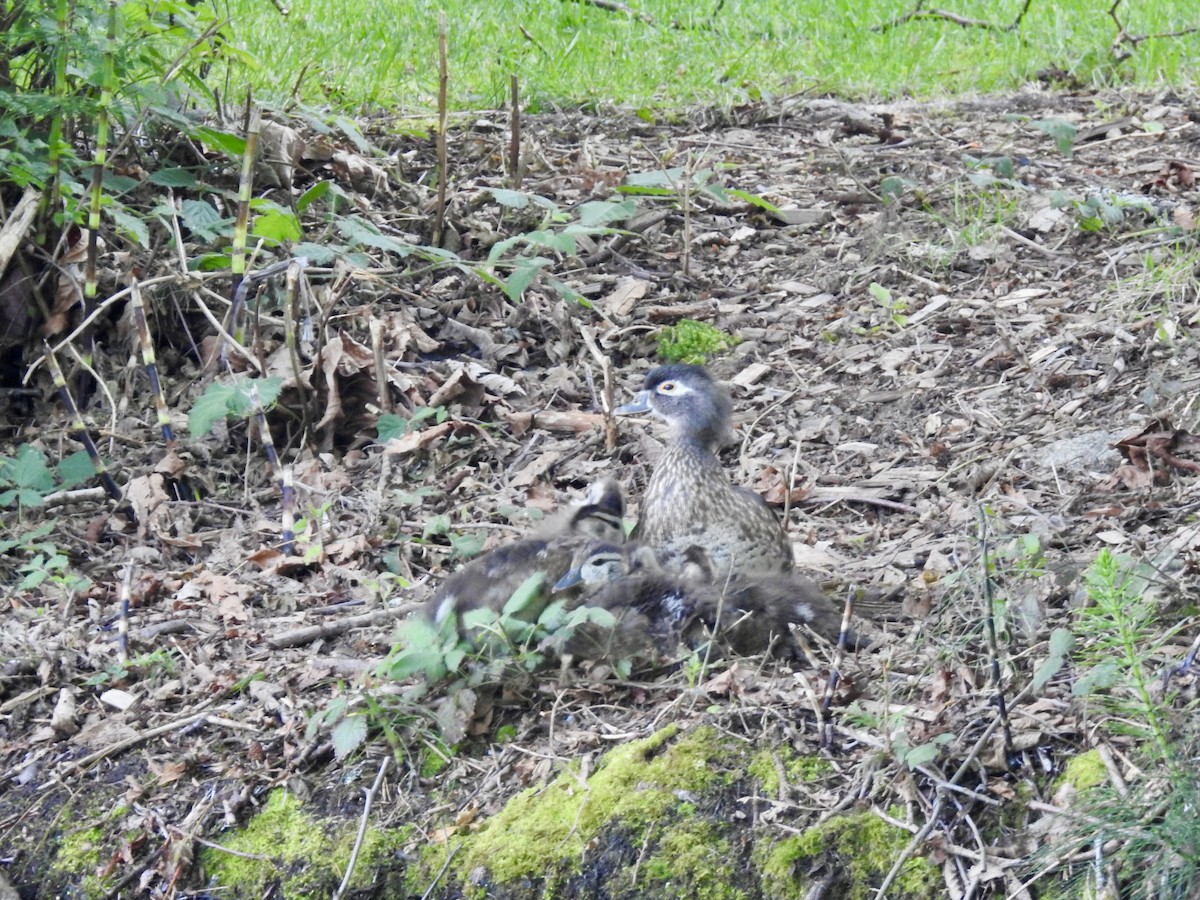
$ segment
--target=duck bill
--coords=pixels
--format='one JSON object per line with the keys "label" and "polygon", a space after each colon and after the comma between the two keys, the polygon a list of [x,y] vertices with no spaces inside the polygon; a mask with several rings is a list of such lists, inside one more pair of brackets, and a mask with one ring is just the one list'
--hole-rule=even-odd
{"label": "duck bill", "polygon": [[642,391],[630,402],[619,407],[614,410],[614,415],[628,415],[646,413],[651,411],[648,392]]}
{"label": "duck bill", "polygon": [[553,587],[553,592],[558,592],[566,590],[575,586],[582,582],[582,577],[580,569],[572,569],[558,580]]}

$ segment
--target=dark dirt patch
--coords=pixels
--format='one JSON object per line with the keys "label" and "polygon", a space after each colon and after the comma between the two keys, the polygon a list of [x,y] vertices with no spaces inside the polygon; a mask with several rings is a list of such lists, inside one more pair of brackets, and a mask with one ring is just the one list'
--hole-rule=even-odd
{"label": "dark dirt patch", "polygon": [[[572,251],[514,250],[549,261],[518,304],[470,272],[350,242],[331,209],[306,213],[306,240],[341,254],[311,271],[293,320],[281,314],[281,285],[265,297],[246,344],[265,369],[288,378],[270,427],[294,474],[314,556],[299,562],[253,552],[279,542],[279,503],[253,429],[236,420],[182,446],[182,461],[152,475],[165,456],[144,378],[124,368],[133,346],[122,303],[102,321],[95,364],[110,390],[87,390],[89,410],[122,483],[141,488],[141,526],[122,525],[93,492],[5,519],[8,534],[52,520],[51,539],[94,584],[84,592],[8,589],[0,727],[4,776],[0,835],[10,878],[32,896],[46,872],[30,784],[74,787],[98,774],[146,814],[122,822],[112,882],[143,866],[142,890],[166,896],[195,875],[142,849],[220,834],[248,816],[270,786],[307,784],[322,811],[353,818],[387,745],[379,739],[349,763],[333,763],[327,732],[307,734],[308,719],[337,698],[362,709],[362,678],[382,697],[393,692],[366,676],[391,645],[394,623],[457,564],[455,553],[505,542],[601,473],[615,473],[636,503],[653,457],[652,429],[622,421],[615,445],[605,445],[604,368],[584,343],[585,330],[611,363],[615,398],[629,398],[654,360],[658,330],[687,316],[743,339],[710,367],[733,385],[741,442],[725,457],[731,471],[785,513],[799,562],[838,594],[863,589],[876,648],[845,663],[834,718],[839,778],[812,794],[793,784],[756,826],[790,834],[856,796],[919,830],[935,810],[939,853],[965,882],[976,850],[1003,861],[978,882],[998,895],[1012,889],[1028,844],[981,838],[974,817],[994,824],[995,810],[965,794],[953,815],[931,799],[964,759],[973,759],[972,790],[1009,802],[1005,829],[1018,832],[1051,815],[1026,803],[1049,800],[1051,778],[1070,755],[1096,745],[1136,758],[1142,748],[1071,693],[1083,660],[1012,709],[1016,761],[993,741],[972,749],[995,715],[983,629],[980,522],[985,519],[997,599],[1005,601],[1003,672],[1010,697],[1030,683],[1054,627],[1072,627],[1087,596],[1080,576],[1105,546],[1141,565],[1137,593],[1150,594],[1179,637],[1154,645],[1155,669],[1182,656],[1196,626],[1198,474],[1161,455],[1120,455],[1111,445],[1146,429],[1172,439],[1197,430],[1196,171],[1200,126],[1178,96],[1026,94],[935,105],[854,106],[816,99],[657,126],[626,116],[553,116],[526,121],[526,192],[550,199],[568,217],[630,176],[683,165],[666,197],[643,197],[633,236],[581,235]],[[469,807],[481,819],[562,765],[676,721],[710,721],[750,740],[819,752],[813,710],[829,657],[820,671],[795,677],[774,664],[740,663],[697,702],[678,673],[633,686],[554,674],[498,697],[462,752],[435,778],[419,774],[420,742],[371,813],[380,824],[415,823],[428,835]],[[196,282],[178,270],[177,251],[127,251],[116,241],[104,261],[102,292],[113,294],[141,271],[171,409],[181,421],[209,381],[195,351],[213,332],[199,305],[218,308],[225,281]],[[500,207],[506,140],[499,117],[451,135],[450,246],[474,265],[502,238],[556,228],[543,207]],[[431,230],[432,142],[372,134],[392,156],[377,161],[383,181],[344,164],[313,162],[289,175],[301,190],[330,177],[380,236],[422,247]],[[38,397],[8,396],[0,456],[31,442],[55,458],[73,451],[62,412],[48,392]],[[372,327],[396,412],[445,408],[392,456],[372,444],[380,405]],[[118,661],[114,629],[124,568],[132,563],[131,664]],[[784,211],[776,215],[740,196],[679,187],[689,171],[716,168],[723,185],[763,197]],[[1069,120],[1081,135],[1066,158],[1038,121]],[[901,749],[934,743],[942,749],[917,770],[900,766]],[[31,556],[14,553],[2,565],[9,586]],[[514,725],[515,741],[488,744],[498,725]],[[294,320],[299,379],[283,337]],[[554,281],[586,298],[592,308],[564,300]],[[82,777],[74,762],[109,747]],[[212,790],[207,814],[181,821]],[[232,184],[215,161],[209,182]],[[187,257],[207,248],[185,234]]]}

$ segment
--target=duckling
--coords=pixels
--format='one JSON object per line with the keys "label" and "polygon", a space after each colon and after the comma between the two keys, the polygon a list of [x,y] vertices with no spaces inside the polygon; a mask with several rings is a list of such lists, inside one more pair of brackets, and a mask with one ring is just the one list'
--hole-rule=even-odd
{"label": "duckling", "polygon": [[748,489],[733,485],[715,453],[730,431],[731,401],[727,392],[700,365],[672,364],[656,368],[647,375],[643,389],[633,401],[614,410],[621,415],[651,411],[666,421],[671,429],[667,446],[654,468],[643,499],[640,518],[632,537],[658,549],[668,563],[679,564],[689,547],[698,546],[709,556],[718,575],[772,575],[792,570],[793,550],[776,516],[763,498]]}
{"label": "duckling", "polygon": [[437,626],[453,615],[459,615],[472,609],[487,608],[500,612],[520,587],[532,576],[539,574],[543,577],[534,598],[520,613],[523,619],[536,619],[550,600],[551,586],[570,570],[577,547],[599,539],[618,544],[624,540],[624,499],[619,486],[613,478],[603,478],[592,484],[584,500],[547,522],[530,537],[500,547],[470,562],[447,578],[425,607],[424,614]]}
{"label": "duckling", "polygon": [[[692,544],[684,553],[684,567],[678,575],[664,572],[653,549],[639,544],[616,546],[593,542],[578,548],[572,568],[554,587],[572,588],[583,583],[584,590],[573,603],[600,607],[611,611],[618,620],[608,641],[632,655],[646,656],[651,649],[668,656],[679,642],[695,648],[711,637],[739,656],[775,652],[801,656],[789,625],[806,625],[825,639],[837,641],[842,617],[817,584],[796,572],[759,578],[742,577],[713,583],[711,561],[702,549]],[[603,646],[603,631],[589,628],[584,637],[594,645]]]}

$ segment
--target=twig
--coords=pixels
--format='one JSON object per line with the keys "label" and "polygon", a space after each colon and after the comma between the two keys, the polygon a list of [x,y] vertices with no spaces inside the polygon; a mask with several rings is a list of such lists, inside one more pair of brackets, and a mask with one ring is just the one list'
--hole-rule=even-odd
{"label": "twig", "polygon": [[509,158],[510,180],[513,189],[519,191],[522,185],[523,175],[521,159],[521,131],[520,98],[518,77],[515,73],[510,76],[510,135]]}
{"label": "twig", "polygon": [[1003,726],[1005,761],[1007,767],[1013,755],[1013,745],[1011,729],[1003,686],[999,658],[999,651],[995,625],[995,616],[991,574],[989,570],[990,560],[988,541],[987,519],[983,507],[978,505],[980,551],[985,609],[984,613],[990,660],[991,679],[996,696],[999,719]]}
{"label": "twig", "polygon": [[365,791],[363,812],[360,818],[359,826],[354,845],[341,883],[332,896],[332,900],[339,900],[348,888],[365,836],[370,813],[375,799],[392,759],[391,755],[386,755],[383,759],[371,788]]}
{"label": "twig", "polygon": [[272,649],[284,649],[309,643],[320,638],[337,636],[355,628],[373,625],[404,616],[416,609],[415,605],[406,604],[392,609],[375,611],[371,613],[355,616],[332,622],[296,629],[268,640],[268,646]]}
{"label": "twig", "polygon": [[575,1],[610,12],[623,14],[649,25],[654,25],[654,19],[648,15],[636,12],[631,8],[618,0],[577,0]]}
{"label": "twig", "polygon": [[[1175,38],[1189,35],[1200,32],[1200,26],[1193,27],[1174,31],[1140,35],[1130,34],[1117,16],[1117,11],[1123,0],[1114,0],[1107,13],[1114,23],[1117,29],[1117,34],[1114,38],[1110,49],[1117,61],[1122,61],[1130,57],[1139,44],[1147,40],[1156,39]],[[1133,48],[1127,51],[1123,49],[1124,45],[1129,45]]]}
{"label": "twig", "polygon": [[1013,22],[1007,26],[981,20],[968,18],[943,9],[924,9],[925,0],[917,0],[916,5],[907,13],[888,22],[871,27],[873,32],[880,33],[890,30],[913,20],[924,19],[944,20],[964,28],[979,28],[993,31],[1008,32],[1017,31],[1033,0],[1026,0]]}

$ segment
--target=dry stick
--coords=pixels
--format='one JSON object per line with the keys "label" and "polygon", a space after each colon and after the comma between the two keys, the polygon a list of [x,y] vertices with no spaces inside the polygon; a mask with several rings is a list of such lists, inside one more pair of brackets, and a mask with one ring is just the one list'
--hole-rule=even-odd
{"label": "dry stick", "polygon": [[510,114],[510,131],[509,164],[511,185],[514,190],[521,190],[523,175],[521,164],[521,121],[519,101],[519,86],[518,77],[515,73],[510,76],[511,109]]}
{"label": "dry stick", "polygon": [[294,549],[293,516],[294,494],[290,469],[282,464],[273,440],[256,384],[250,384],[249,394],[253,408],[253,415],[258,425],[260,440],[272,471],[272,475],[280,492],[282,503],[281,542],[282,549],[285,554],[291,555]]}
{"label": "dry stick", "polygon": [[378,318],[372,317],[369,328],[370,332],[373,362],[377,387],[377,401],[383,414],[391,413],[392,409],[387,368],[383,350],[383,337],[382,324]]}
{"label": "dry stick", "polygon": [[45,357],[50,367],[54,384],[71,419],[69,431],[75,439],[82,443],[106,492],[111,499],[119,503],[122,498],[122,491],[113,479],[101,457],[92,438],[85,425],[66,383],[64,375],[54,352],[45,341]]}
{"label": "dry stick", "polygon": [[633,18],[637,19],[645,24],[654,25],[654,19],[648,15],[642,13],[636,12],[631,8],[618,0],[576,0],[587,5],[591,5],[603,10],[610,12],[621,13]]}
{"label": "dry stick", "polygon": [[358,627],[368,627],[407,615],[420,607],[420,604],[412,603],[385,610],[380,610],[331,622],[296,629],[268,639],[268,646],[274,650],[284,649],[304,645],[325,637],[335,637]]}
{"label": "dry stick", "polygon": [[0,228],[0,277],[6,272],[10,261],[33,223],[42,194],[36,189],[28,187],[12,213]]}
{"label": "dry stick", "polygon": [[601,351],[591,328],[584,324],[580,324],[580,332],[586,346],[600,366],[604,380],[604,391],[602,396],[606,441],[606,452],[610,454],[615,452],[617,444],[617,425],[613,414],[615,390],[613,381],[612,360]]}
{"label": "dry stick", "polygon": [[996,634],[992,584],[989,568],[989,550],[987,536],[987,521],[982,505],[977,508],[979,519],[979,527],[984,600],[986,605],[985,622],[989,649],[991,678],[995,690],[999,719],[1003,727],[1005,757],[1006,767],[1013,756],[1013,745],[1011,727],[1001,677],[998,642]]}
{"label": "dry stick", "polygon": [[372,787],[364,791],[364,805],[354,845],[342,880],[339,886],[332,895],[332,900],[339,900],[347,890],[364,840],[368,821],[374,800],[378,793],[385,775],[391,763],[392,757],[388,755],[383,758]]}
{"label": "dry stick", "polygon": [[446,135],[448,111],[448,86],[447,33],[446,16],[444,10],[439,12],[438,35],[439,76],[438,89],[438,134],[437,138],[438,182],[433,238],[432,244],[441,248],[445,225],[446,186],[448,165],[447,159]]}
{"label": "dry stick", "polygon": [[[284,305],[284,313],[285,337],[294,373],[298,374],[303,371],[298,347],[299,335],[296,323],[296,315],[299,305],[301,278],[308,261],[304,256],[292,260],[288,267],[286,277],[286,297]],[[309,403],[301,402],[303,434],[309,434],[310,428]],[[297,386],[303,391],[304,380],[297,377]]]}
{"label": "dry stick", "polygon": [[1026,0],[1013,22],[1007,26],[980,20],[972,19],[941,9],[924,9],[925,0],[918,0],[911,11],[893,20],[870,28],[874,32],[884,32],[916,19],[935,19],[947,21],[965,28],[977,28],[1005,32],[1017,31],[1033,0]]}
{"label": "dry stick", "polygon": [[142,358],[151,386],[156,408],[159,426],[168,447],[173,447],[176,441],[171,424],[169,409],[157,370],[155,353],[139,285],[136,276],[131,281],[131,303],[138,335]]}
{"label": "dry stick", "polygon": [[822,732],[822,746],[828,748],[832,743],[832,723],[829,714],[833,698],[840,680],[840,669],[845,653],[854,605],[854,587],[848,590],[844,606],[839,635],[830,672],[820,706],[820,717],[818,725]]}
{"label": "dry stick", "polygon": [[1117,27],[1118,32],[1112,43],[1110,50],[1119,61],[1127,59],[1133,51],[1127,52],[1122,51],[1122,45],[1129,44],[1135,49],[1141,42],[1152,39],[1175,38],[1189,35],[1200,31],[1200,26],[1169,32],[1165,32],[1141,35],[1133,35],[1127,32],[1125,27],[1117,15],[1117,11],[1123,0],[1114,0],[1107,13]]}
{"label": "dry stick", "polygon": [[128,643],[130,599],[133,568],[132,563],[127,563],[121,587],[118,626],[118,660],[123,664],[128,661]]}

